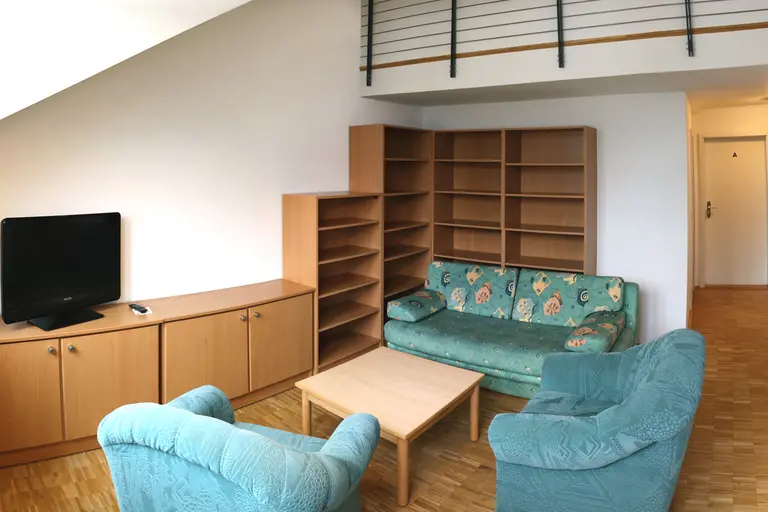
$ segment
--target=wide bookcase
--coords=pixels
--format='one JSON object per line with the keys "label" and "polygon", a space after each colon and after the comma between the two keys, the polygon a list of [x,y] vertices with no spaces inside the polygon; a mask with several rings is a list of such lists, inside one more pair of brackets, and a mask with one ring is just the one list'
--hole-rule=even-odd
{"label": "wide bookcase", "polygon": [[345,192],[306,194],[287,194],[283,196],[283,275],[296,282],[316,288],[314,311],[314,371],[318,372],[332,367],[380,345],[382,320],[382,298],[383,238],[382,229],[383,215],[381,194]]}
{"label": "wide bookcase", "polygon": [[389,300],[423,286],[431,255],[432,234],[431,230],[432,212],[433,133],[425,130],[385,125],[350,126],[350,190],[357,192],[373,192],[381,194],[383,201],[383,300]]}
{"label": "wide bookcase", "polygon": [[559,127],[555,128],[440,131],[434,132],[434,216],[433,247],[435,258],[498,265],[594,274],[596,270],[596,130],[588,127]]}

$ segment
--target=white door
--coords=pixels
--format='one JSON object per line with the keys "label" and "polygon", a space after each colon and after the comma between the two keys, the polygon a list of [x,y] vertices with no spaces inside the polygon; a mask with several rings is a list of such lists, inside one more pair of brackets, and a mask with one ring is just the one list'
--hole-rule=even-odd
{"label": "white door", "polygon": [[768,213],[766,171],[766,143],[764,138],[751,138],[705,139],[703,155],[703,191],[701,205],[704,211],[696,212],[704,217],[704,285],[768,285]]}

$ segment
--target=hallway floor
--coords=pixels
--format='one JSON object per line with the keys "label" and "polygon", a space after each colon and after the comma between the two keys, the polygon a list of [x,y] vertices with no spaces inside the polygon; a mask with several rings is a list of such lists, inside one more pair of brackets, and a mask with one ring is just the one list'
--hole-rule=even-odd
{"label": "hallway floor", "polygon": [[[703,511],[768,512],[768,290],[697,290],[694,301],[693,327],[707,338],[707,361],[704,391],[672,510],[676,512]],[[496,413],[521,410],[525,400],[484,391],[481,395],[481,440],[475,444],[469,441],[468,409],[466,403],[417,440],[412,450],[411,501],[408,508],[400,508],[395,504],[396,451],[394,445],[382,440],[361,485],[365,511],[397,511],[402,510],[468,512],[493,511],[495,501],[495,461],[487,439],[487,428]],[[107,465],[100,450],[61,458],[0,470],[0,511],[117,510]],[[298,432],[301,426],[299,393],[293,390],[237,411],[238,419]],[[339,422],[335,417],[315,409],[312,425],[317,436],[328,437]]]}

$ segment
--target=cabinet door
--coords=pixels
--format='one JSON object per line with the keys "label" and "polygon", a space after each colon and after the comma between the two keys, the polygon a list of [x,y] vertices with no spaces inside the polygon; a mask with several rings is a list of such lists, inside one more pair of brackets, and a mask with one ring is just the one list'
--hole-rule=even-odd
{"label": "cabinet door", "polygon": [[250,322],[250,371],[251,391],[265,387],[311,369],[313,364],[313,301],[312,293],[251,308],[249,312]]}
{"label": "cabinet door", "polygon": [[0,345],[0,452],[48,444],[62,441],[60,372],[59,365],[59,340],[43,340],[32,342],[24,342]]}
{"label": "cabinet door", "polygon": [[65,438],[69,440],[95,435],[101,419],[115,409],[125,404],[141,402],[159,402],[159,328],[154,326],[93,335],[62,339],[62,377],[64,412]]}
{"label": "cabinet door", "polygon": [[164,324],[162,348],[163,368],[163,401],[167,402],[192,389],[209,384],[221,389],[228,397],[232,398],[248,393],[248,311],[241,310],[168,323]]}

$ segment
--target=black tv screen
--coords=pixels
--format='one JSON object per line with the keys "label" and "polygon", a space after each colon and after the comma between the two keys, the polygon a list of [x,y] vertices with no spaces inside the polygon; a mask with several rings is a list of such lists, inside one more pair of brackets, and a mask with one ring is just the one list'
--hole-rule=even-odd
{"label": "black tv screen", "polygon": [[119,213],[98,214],[4,219],[1,224],[0,275],[1,283],[2,317],[6,324],[64,313],[120,299],[121,217]]}

